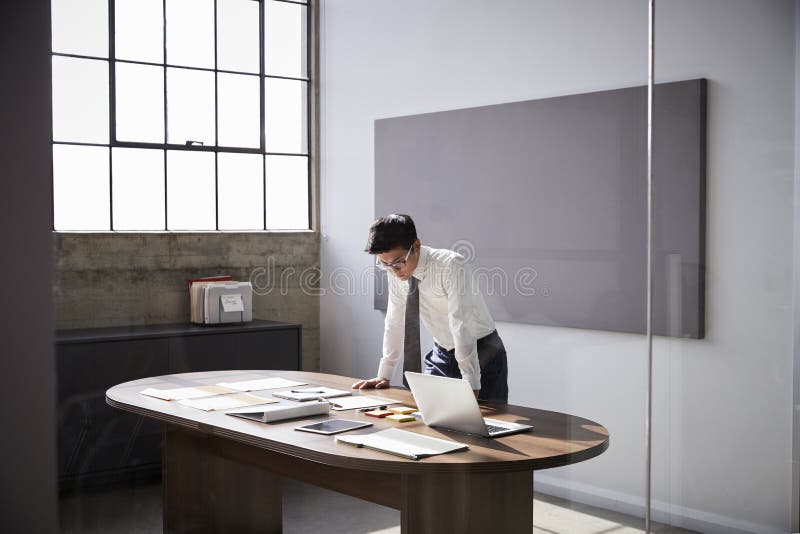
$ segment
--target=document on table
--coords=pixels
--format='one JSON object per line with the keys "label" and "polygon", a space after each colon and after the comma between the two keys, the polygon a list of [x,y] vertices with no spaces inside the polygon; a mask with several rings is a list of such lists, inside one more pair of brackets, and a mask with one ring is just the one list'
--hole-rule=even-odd
{"label": "document on table", "polygon": [[168,389],[162,389],[148,388],[139,392],[141,394],[169,401],[174,400],[179,400],[192,399],[226,394],[235,392],[235,390],[217,385],[209,385],[207,386],[199,386]]}
{"label": "document on table", "polygon": [[188,399],[179,401],[180,404],[206,411],[220,410],[265,404],[276,403],[280,401],[263,397],[248,393],[237,393],[232,395],[221,396],[197,399]]}
{"label": "document on table", "polygon": [[355,446],[368,448],[416,460],[426,457],[468,449],[467,444],[436,438],[394,428],[390,428],[376,433],[361,435],[352,435],[337,437],[335,441]]}
{"label": "document on table", "polygon": [[243,392],[263,390],[266,389],[285,388],[297,386],[306,384],[306,382],[291,380],[280,377],[270,377],[266,378],[245,381],[231,382],[221,382],[216,385]]}
{"label": "document on table", "polygon": [[381,406],[385,406],[393,404],[399,404],[401,401],[367,395],[354,395],[349,397],[342,397],[329,401],[331,404],[331,409],[337,411],[364,408]]}

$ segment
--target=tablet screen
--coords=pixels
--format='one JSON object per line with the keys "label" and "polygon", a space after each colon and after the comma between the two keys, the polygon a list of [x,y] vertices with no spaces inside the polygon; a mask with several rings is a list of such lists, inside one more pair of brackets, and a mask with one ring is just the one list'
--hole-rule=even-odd
{"label": "tablet screen", "polygon": [[296,427],[295,430],[326,434],[332,434],[365,427],[372,426],[372,423],[361,421],[357,421],[342,419],[330,419],[320,422]]}

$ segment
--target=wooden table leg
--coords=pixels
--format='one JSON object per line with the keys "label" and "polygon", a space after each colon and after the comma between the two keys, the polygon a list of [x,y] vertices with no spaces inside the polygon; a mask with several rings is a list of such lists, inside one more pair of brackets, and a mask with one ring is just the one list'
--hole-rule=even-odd
{"label": "wooden table leg", "polygon": [[279,533],[282,529],[282,505],[281,478],[264,469],[227,458],[219,448],[224,442],[212,439],[202,434],[166,426],[164,434],[163,463],[163,504],[164,532],[168,534],[193,533]]}
{"label": "wooden table leg", "polygon": [[531,534],[533,526],[533,478],[530,470],[512,473],[404,475],[402,485],[401,529],[403,533],[464,533],[488,534],[497,533],[509,534],[518,533]]}

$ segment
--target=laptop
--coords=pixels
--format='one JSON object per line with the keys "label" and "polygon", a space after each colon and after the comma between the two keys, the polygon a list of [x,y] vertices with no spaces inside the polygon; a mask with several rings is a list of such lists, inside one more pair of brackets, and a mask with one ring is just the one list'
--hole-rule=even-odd
{"label": "laptop", "polygon": [[476,398],[469,384],[465,380],[411,372],[404,372],[405,376],[425,424],[432,427],[439,427],[480,436],[493,438],[531,430],[533,426],[482,417]]}

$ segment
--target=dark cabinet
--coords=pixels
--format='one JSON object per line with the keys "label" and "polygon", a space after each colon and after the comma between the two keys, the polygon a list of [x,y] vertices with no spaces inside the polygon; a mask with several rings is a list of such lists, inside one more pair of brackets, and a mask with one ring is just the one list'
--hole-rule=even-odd
{"label": "dark cabinet", "polygon": [[152,478],[160,474],[161,428],[155,421],[111,408],[105,402],[105,390],[117,384],[146,377],[176,373],[232,369],[267,369],[300,370],[301,325],[266,321],[255,321],[247,324],[209,326],[185,325],[159,325],[58,331],[56,337],[58,396],[58,461],[61,489],[103,485],[139,477]]}
{"label": "dark cabinet", "polygon": [[[151,421],[143,421],[141,417],[120,412],[105,404],[105,391],[112,385],[149,376],[168,374],[168,345],[166,340],[145,339],[136,341],[109,341],[97,343],[57,344],[58,414],[59,443],[58,452],[59,474],[63,477],[73,477],[81,474],[122,469],[128,466],[158,463],[160,459],[160,426]],[[142,444],[156,444],[152,449]]]}
{"label": "dark cabinet", "polygon": [[258,353],[260,359],[270,362],[269,369],[299,370],[298,333],[290,330],[277,331],[232,333],[213,336],[190,336],[171,338],[169,342],[169,359],[170,373],[179,373],[197,371],[209,371],[229,369],[262,369],[264,365],[253,367],[258,363],[253,356]]}

